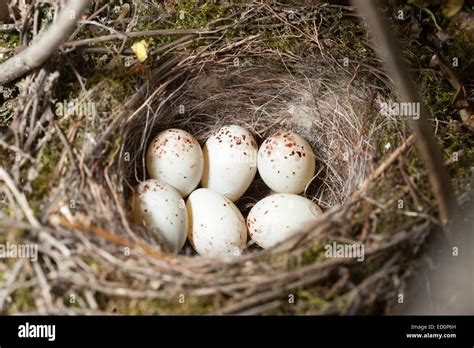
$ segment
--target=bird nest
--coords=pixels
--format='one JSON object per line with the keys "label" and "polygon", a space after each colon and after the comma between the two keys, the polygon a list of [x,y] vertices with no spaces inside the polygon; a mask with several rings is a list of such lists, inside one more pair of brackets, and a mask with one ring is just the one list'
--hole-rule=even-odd
{"label": "bird nest", "polygon": [[[133,155],[128,162],[122,161],[127,187],[132,187],[138,182],[146,179],[145,160],[144,153],[150,140],[160,131],[170,128],[180,128],[192,133],[202,145],[212,133],[224,125],[237,124],[253,131],[259,145],[268,136],[281,131],[293,131],[307,139],[315,150],[315,158],[318,165],[317,174],[303,194],[313,200],[325,210],[343,203],[363,181],[369,172],[375,148],[370,141],[383,118],[369,125],[369,120],[374,118],[371,110],[367,110],[367,105],[375,95],[363,83],[350,84],[350,76],[341,76],[340,72],[328,72],[327,67],[314,59],[298,62],[299,76],[284,70],[284,65],[272,69],[262,63],[256,64],[244,60],[241,67],[240,59],[231,56],[218,61],[194,62],[201,68],[197,71],[187,73],[183,80],[171,86],[172,95],[161,103],[154,103],[147,112],[138,114],[128,121],[121,156],[126,152]],[[270,194],[270,189],[258,177],[238,203],[244,214],[258,200]]]}
{"label": "bird nest", "polygon": [[[412,151],[412,137],[405,136],[398,120],[380,115],[380,105],[392,96],[387,81],[379,67],[361,63],[346,65],[341,57],[333,57],[336,43],[302,31],[308,46],[298,54],[265,48],[260,34],[223,41],[222,36],[202,38],[196,35],[176,41],[163,50],[149,80],[112,112],[100,116],[80,118],[80,128],[87,130],[75,138],[79,126],[71,124],[67,134],[46,110],[39,121],[48,125],[43,144],[56,138],[62,146],[62,154],[51,177],[56,181],[36,217],[26,205],[22,190],[16,187],[15,178],[3,173],[21,216],[26,216],[26,223],[17,218],[15,227],[27,231],[24,238],[40,244],[40,263],[34,265],[31,274],[41,296],[37,307],[44,312],[79,313],[128,312],[126,302],[134,302],[137,313],[226,313],[257,314],[261,313],[316,314],[382,313],[392,309],[410,271],[408,266],[434,223],[432,207],[413,188],[413,182],[426,182],[425,172],[410,173],[402,156]],[[129,223],[127,201],[135,185],[146,178],[145,153],[148,143],[161,130],[174,127],[189,131],[202,144],[215,129],[228,124],[239,124],[253,132],[259,144],[268,136],[281,130],[292,130],[311,142],[316,158],[316,175],[303,194],[321,207],[324,213],[314,225],[272,248],[264,250],[251,245],[241,256],[230,259],[197,256],[188,245],[177,255],[163,252],[143,228]],[[296,25],[268,6],[254,5],[234,25],[256,25],[261,19],[281,29],[295,30]],[[270,193],[258,176],[237,204],[244,216],[257,201]],[[297,18],[323,18],[324,6],[296,7]],[[425,214],[405,214],[399,203],[422,206]],[[359,246],[362,254],[337,254],[337,246]],[[52,85],[57,77],[53,73],[46,78],[40,74],[30,82]],[[93,89],[81,98],[101,98],[101,83]],[[18,135],[28,124],[24,111],[16,123]],[[49,99],[55,88],[44,88],[35,98]],[[17,287],[28,287],[28,278]],[[180,49],[185,42],[191,45],[185,50]],[[229,24],[221,33],[234,27]],[[25,103],[23,111],[32,106]]]}

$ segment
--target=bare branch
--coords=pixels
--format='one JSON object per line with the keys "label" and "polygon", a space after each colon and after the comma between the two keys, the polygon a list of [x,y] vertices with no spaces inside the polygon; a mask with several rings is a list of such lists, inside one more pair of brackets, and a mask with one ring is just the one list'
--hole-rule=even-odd
{"label": "bare branch", "polygon": [[21,76],[44,63],[49,57],[73,31],[84,10],[88,4],[88,0],[70,0],[60,13],[56,21],[52,23],[50,29],[37,41],[30,46],[0,65],[0,85],[7,83]]}

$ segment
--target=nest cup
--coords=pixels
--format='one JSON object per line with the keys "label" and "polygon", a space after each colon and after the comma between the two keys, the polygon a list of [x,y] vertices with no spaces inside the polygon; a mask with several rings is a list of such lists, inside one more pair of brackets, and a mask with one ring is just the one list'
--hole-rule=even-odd
{"label": "nest cup", "polygon": [[[356,80],[340,67],[329,66],[323,59],[309,58],[291,62],[291,70],[282,58],[266,58],[263,62],[249,59],[240,59],[230,55],[193,64],[199,68],[191,68],[167,88],[162,97],[127,123],[120,159],[125,151],[135,155],[128,161],[119,160],[119,170],[122,175],[125,199],[127,201],[138,182],[148,179],[145,163],[146,147],[158,133],[169,128],[180,128],[190,133],[203,145],[212,132],[225,125],[236,124],[246,128],[253,133],[259,146],[269,136],[277,132],[292,131],[304,137],[311,145],[315,155],[316,173],[302,195],[318,204],[324,211],[341,206],[360,185],[371,171],[376,147],[371,141],[375,132],[386,120],[376,117],[370,105],[376,100],[380,102],[384,97],[372,88],[362,79]],[[257,175],[249,188],[236,204],[245,218],[254,204],[272,192]],[[156,244],[143,229],[135,227],[148,243]],[[191,254],[190,246],[186,245],[182,253]],[[244,253],[257,249],[251,246]]]}

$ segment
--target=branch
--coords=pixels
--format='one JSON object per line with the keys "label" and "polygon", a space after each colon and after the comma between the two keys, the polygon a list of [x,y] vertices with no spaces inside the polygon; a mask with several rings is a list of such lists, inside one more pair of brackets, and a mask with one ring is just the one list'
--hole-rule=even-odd
{"label": "branch", "polygon": [[50,27],[44,35],[37,41],[16,55],[0,65],[0,86],[18,78],[35,68],[40,67],[60,45],[73,31],[84,10],[88,4],[88,0],[69,0],[60,12],[56,21],[52,23]]}

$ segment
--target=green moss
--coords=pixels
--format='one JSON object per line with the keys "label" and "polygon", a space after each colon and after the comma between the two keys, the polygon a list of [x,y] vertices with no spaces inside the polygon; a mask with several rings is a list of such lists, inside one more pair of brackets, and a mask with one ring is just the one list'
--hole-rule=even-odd
{"label": "green moss", "polygon": [[207,298],[191,298],[187,296],[184,297],[184,303],[181,303],[179,297],[168,300],[157,300],[147,299],[131,300],[127,298],[120,298],[113,296],[108,296],[98,295],[98,302],[103,309],[108,312],[126,315],[202,315],[209,314],[213,311],[212,299]]}
{"label": "green moss", "polygon": [[435,75],[433,71],[424,70],[420,73],[418,81],[421,87],[421,93],[425,104],[433,117],[442,120],[450,119],[455,112],[452,104],[452,100],[455,92],[447,82],[441,80]]}
{"label": "green moss", "polygon": [[206,2],[200,9],[202,10],[200,11],[196,9],[195,1],[180,1],[175,3],[176,16],[174,23],[176,28],[180,29],[191,28],[202,28],[207,25],[210,20],[214,19],[219,18],[223,8],[218,5],[212,4],[210,2]]}
{"label": "green moss", "polygon": [[[32,183],[32,194],[28,196],[28,200],[35,215],[39,216],[41,209],[41,204],[48,195],[51,189],[51,184],[53,183],[52,176],[54,170],[59,160],[63,146],[59,139],[50,143],[45,149],[41,158],[41,168],[38,176]],[[27,175],[27,172],[22,172],[23,177]]]}
{"label": "green moss", "polygon": [[299,290],[297,293],[298,299],[306,299],[310,305],[318,307],[323,307],[329,303],[328,301],[316,295],[315,296],[316,292],[312,292],[307,290]]}
{"label": "green moss", "polygon": [[13,292],[11,296],[13,302],[9,306],[7,310],[7,314],[11,314],[23,312],[29,312],[35,309],[36,307],[33,295],[31,289],[25,288],[19,288]]}
{"label": "green moss", "polygon": [[136,86],[139,86],[143,81],[141,77],[128,68],[124,66],[124,62],[121,58],[111,62],[102,70],[98,70],[91,76],[87,79],[86,88],[89,89],[95,87],[99,84],[101,84],[100,93],[94,97],[97,106],[98,112],[110,112],[122,106],[125,100],[136,91]]}
{"label": "green moss", "polygon": [[[395,148],[399,142],[399,140],[397,134],[389,129],[384,129],[383,133],[379,134],[379,138],[377,142],[380,154],[384,155],[393,151],[394,146]],[[392,125],[388,125],[387,128],[396,128],[396,126]]]}
{"label": "green moss", "polygon": [[0,33],[0,50],[3,49],[11,49],[11,51],[3,54],[3,58],[0,58],[0,63],[8,59],[14,55],[14,50],[17,49],[20,43],[19,40],[19,35],[16,31],[12,33]]}
{"label": "green moss", "polygon": [[[167,15],[165,20],[159,21],[140,22],[136,25],[138,30],[147,30],[173,28],[174,29],[203,29],[207,27],[210,22],[229,16],[236,7],[230,5],[220,4],[217,2],[207,2],[197,7],[195,0],[182,0],[168,4],[166,13],[160,6],[148,7],[141,12],[141,16],[160,16]],[[157,37],[163,42],[169,42],[176,37],[167,35]]]}
{"label": "green moss", "polygon": [[462,193],[472,189],[472,183],[473,173],[471,168],[474,162],[474,136],[470,131],[462,132],[457,133],[447,134],[443,139],[443,157],[447,160],[451,160],[452,164],[448,167],[448,171],[453,183],[455,195],[459,195]]}
{"label": "green moss", "polygon": [[322,247],[318,245],[313,245],[313,247],[308,249],[303,253],[302,260],[302,264],[305,265],[313,263],[319,260],[324,259],[324,248],[320,248]]}
{"label": "green moss", "polygon": [[[305,47],[309,47],[308,46],[303,39],[298,38],[298,33],[294,30],[288,30],[284,33],[277,30],[272,29],[268,29],[264,27],[260,27],[252,34],[259,34],[262,39],[264,47],[269,49],[278,50],[283,52],[292,53],[298,53],[303,51]],[[310,53],[309,48],[305,53]],[[313,49],[314,52],[314,46],[310,45]]]}
{"label": "green moss", "polygon": [[65,295],[63,298],[63,304],[65,307],[72,308],[80,308],[79,301],[78,303],[77,299],[72,300],[71,295]]}

